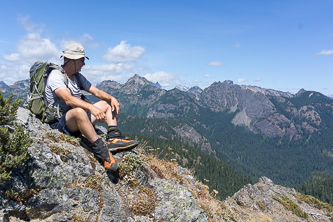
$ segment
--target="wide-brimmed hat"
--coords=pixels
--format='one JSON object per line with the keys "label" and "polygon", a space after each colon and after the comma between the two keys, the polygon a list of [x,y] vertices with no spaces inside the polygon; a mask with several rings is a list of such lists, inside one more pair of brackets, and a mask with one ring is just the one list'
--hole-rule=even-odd
{"label": "wide-brimmed hat", "polygon": [[84,57],[88,59],[89,59],[85,54],[84,48],[80,45],[76,43],[72,43],[72,44],[67,45],[64,51],[63,52],[64,54],[60,56],[60,58],[65,57],[69,59],[79,59]]}

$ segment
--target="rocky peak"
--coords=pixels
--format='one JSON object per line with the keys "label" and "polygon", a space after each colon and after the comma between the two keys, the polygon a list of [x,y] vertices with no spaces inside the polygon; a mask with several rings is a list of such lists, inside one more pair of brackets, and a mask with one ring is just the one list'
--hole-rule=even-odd
{"label": "rocky peak", "polygon": [[185,86],[179,85],[178,85],[174,88],[180,90],[180,91],[184,91],[185,92],[189,90],[189,88]]}
{"label": "rocky peak", "polygon": [[306,92],[306,90],[302,88],[303,89],[301,89],[294,95],[297,97],[298,97],[305,92]]}
{"label": "rocky peak", "polygon": [[103,81],[100,83],[96,85],[96,87],[104,90],[106,88],[119,89],[121,88],[121,84],[115,81],[110,80],[107,80]]}
{"label": "rocky peak", "polygon": [[128,80],[125,85],[128,84],[139,85],[143,86],[141,85],[153,85],[152,82],[148,81],[146,78],[139,76],[141,75],[135,74],[134,76],[129,79]]}
{"label": "rocky peak", "polygon": [[201,100],[203,104],[207,105],[213,111],[217,112],[222,111],[228,109],[232,109],[232,107],[236,107],[239,102],[239,96],[241,92],[241,90],[240,86],[236,85],[234,85],[232,81],[228,80],[221,83],[219,80],[219,82],[215,82],[210,86],[203,90],[203,91],[200,96],[200,100]]}
{"label": "rocky peak", "polygon": [[139,92],[140,90],[144,88],[149,89],[158,89],[153,83],[149,81],[145,78],[140,76],[137,74],[136,74],[128,80],[123,86],[121,90],[123,92],[126,94],[135,94]]}
{"label": "rocky peak", "polygon": [[194,94],[197,100],[199,100],[199,97],[200,95],[203,91],[200,87],[196,86],[192,87],[187,91],[190,93]]}
{"label": "rocky peak", "polygon": [[157,82],[154,84],[153,85],[160,89],[162,89],[161,84],[160,86],[159,82]]}
{"label": "rocky peak", "polygon": [[223,84],[228,85],[233,85],[234,84],[233,81],[229,80],[225,80],[223,83]]}
{"label": "rocky peak", "polygon": [[0,87],[7,87],[7,84],[5,82],[1,81],[0,82]]}

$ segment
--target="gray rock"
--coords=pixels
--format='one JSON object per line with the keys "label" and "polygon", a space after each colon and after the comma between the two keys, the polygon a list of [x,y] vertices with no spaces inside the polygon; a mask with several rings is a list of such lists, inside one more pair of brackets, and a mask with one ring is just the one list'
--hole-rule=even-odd
{"label": "gray rock", "polygon": [[155,212],[155,218],[160,220],[167,221],[208,221],[208,217],[203,212],[203,210],[197,202],[192,195],[186,188],[171,180],[159,179],[155,179],[149,184],[154,187],[156,196],[160,200],[156,207]]}

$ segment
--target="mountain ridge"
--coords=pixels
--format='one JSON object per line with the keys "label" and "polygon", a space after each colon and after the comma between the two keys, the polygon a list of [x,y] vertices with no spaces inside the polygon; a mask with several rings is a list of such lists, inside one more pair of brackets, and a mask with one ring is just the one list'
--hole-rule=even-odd
{"label": "mountain ridge", "polygon": [[[124,85],[108,80],[101,82],[98,87],[115,96],[122,103],[120,112],[132,116],[133,122],[136,118],[143,117],[149,119],[159,119],[161,125],[168,124],[169,120],[181,121],[186,125],[177,127],[167,125],[168,130],[164,132],[151,128],[152,132],[161,132],[164,138],[179,140],[190,144],[200,149],[204,149],[220,158],[233,164],[247,174],[256,179],[261,176],[265,175],[280,184],[289,186],[302,183],[309,177],[314,170],[321,172],[333,172],[333,159],[330,155],[333,151],[330,141],[333,133],[333,101],[319,92],[300,90],[296,95],[252,86],[239,86],[229,80],[221,82],[216,82],[203,90],[196,87],[185,92],[177,89],[167,90],[156,87],[153,83],[138,75],[134,75]],[[148,133],[143,127],[145,123],[138,123],[134,128],[128,124],[121,131],[128,131],[134,134]],[[16,93],[23,92],[23,88],[8,86],[6,93],[12,92]],[[122,127],[122,118],[119,118],[119,126]],[[92,102],[96,102],[93,97],[89,97]],[[197,140],[200,136],[204,140]],[[189,139],[193,135],[193,140]]]}

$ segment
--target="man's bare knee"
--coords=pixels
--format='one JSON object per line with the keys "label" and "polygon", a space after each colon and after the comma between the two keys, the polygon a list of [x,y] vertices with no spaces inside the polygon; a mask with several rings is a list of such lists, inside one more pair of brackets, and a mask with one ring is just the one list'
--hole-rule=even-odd
{"label": "man's bare knee", "polygon": [[94,103],[94,105],[103,110],[106,110],[111,107],[110,104],[105,101],[101,101]]}
{"label": "man's bare knee", "polygon": [[85,110],[81,108],[75,108],[69,111],[70,112],[70,116],[71,116],[78,120],[85,120],[89,119],[89,118]]}

